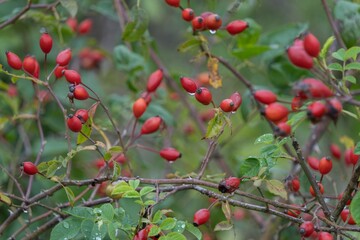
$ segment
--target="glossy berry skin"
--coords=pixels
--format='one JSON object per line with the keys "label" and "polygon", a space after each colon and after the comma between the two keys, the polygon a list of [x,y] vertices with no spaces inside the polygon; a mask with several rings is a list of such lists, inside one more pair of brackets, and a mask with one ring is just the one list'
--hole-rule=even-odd
{"label": "glossy berry skin", "polygon": [[277,96],[272,91],[268,90],[258,90],[254,92],[254,98],[259,102],[265,104],[269,104],[273,103],[277,101]]}
{"label": "glossy berry skin", "polygon": [[91,30],[92,26],[93,23],[91,19],[86,19],[84,20],[78,25],[77,32],[81,35],[87,34]]}
{"label": "glossy berry skin", "polygon": [[81,120],[77,117],[71,114],[69,114],[67,121],[67,125],[70,130],[74,132],[80,132],[82,128],[82,124]]}
{"label": "glossy berry skin", "polygon": [[264,113],[266,118],[271,121],[275,122],[280,120],[288,116],[289,111],[288,110],[285,106],[279,103],[275,102],[268,105],[267,106]]}
{"label": "glossy berry skin", "polygon": [[231,111],[235,111],[241,106],[242,100],[242,98],[239,92],[234,92],[230,97],[231,101],[232,100],[234,104],[233,110]]}
{"label": "glossy berry skin", "polygon": [[319,232],[318,235],[318,240],[333,240],[333,236],[328,232]]}
{"label": "glossy berry skin", "polygon": [[189,22],[192,21],[195,16],[195,14],[193,10],[194,9],[188,8],[186,8],[182,10],[182,17],[184,20]]}
{"label": "glossy berry skin", "polygon": [[[303,46],[299,45],[291,45],[287,50],[287,54],[289,59],[292,64],[300,68],[309,69],[311,69],[313,66],[313,61],[312,57],[308,55]],[[298,40],[301,41],[303,40]]]}
{"label": "glossy berry skin", "polygon": [[316,159],[318,158],[312,156],[308,156],[307,161],[309,165],[312,169],[317,171],[319,168],[319,159]]}
{"label": "glossy berry skin", "polygon": [[212,14],[208,16],[204,19],[205,21],[205,25],[206,29],[213,30],[217,30],[221,27],[222,23],[222,21],[221,17],[217,14]]}
{"label": "glossy berry skin", "polygon": [[73,95],[75,99],[80,100],[85,100],[89,98],[89,95],[87,91],[83,86],[77,85],[74,90]]}
{"label": "glossy berry skin", "polygon": [[31,74],[29,75],[34,75],[35,70],[36,66],[36,58],[33,56],[26,56],[23,61],[23,70],[27,72],[25,73]]}
{"label": "glossy berry skin", "polygon": [[300,234],[304,237],[307,237],[311,236],[314,231],[314,224],[310,221],[307,221],[303,222],[300,226],[299,230]]}
{"label": "glossy berry skin", "polygon": [[287,123],[285,121],[283,122],[279,122],[276,126],[274,130],[274,135],[280,137],[286,137],[290,135],[291,133],[291,126]]}
{"label": "glossy berry skin", "polygon": [[248,28],[249,26],[249,24],[245,21],[239,20],[235,20],[227,24],[226,29],[229,34],[234,35],[238,34],[242,32]]}
{"label": "glossy berry skin", "polygon": [[196,82],[193,80],[189,78],[185,77],[180,77],[180,82],[185,91],[186,91],[191,94],[194,94],[196,91],[198,87],[197,86]]}
{"label": "glossy berry skin", "polygon": [[46,54],[47,54],[51,51],[53,43],[52,37],[47,33],[45,32],[46,33],[42,33],[41,38],[40,36],[39,44],[42,51]]}
{"label": "glossy berry skin", "polygon": [[145,121],[141,129],[141,134],[150,134],[157,131],[159,128],[162,122],[162,118],[158,116],[154,116],[156,117],[151,117]]}
{"label": "glossy berry skin", "polygon": [[20,70],[22,67],[22,62],[20,58],[17,54],[13,53],[14,52],[7,51],[6,54],[7,62],[10,67],[16,70]]}
{"label": "glossy berry skin", "polygon": [[70,83],[77,85],[81,83],[82,82],[80,74],[78,72],[74,70],[64,70],[64,75],[67,81]]}
{"label": "glossy berry skin", "polygon": [[134,102],[133,107],[133,113],[135,117],[136,118],[140,118],[146,110],[147,109],[147,105],[146,101],[142,98],[139,98]]}
{"label": "glossy berry skin", "polygon": [[[319,188],[320,193],[323,194],[324,193],[324,189],[323,185],[319,182],[317,184]],[[316,195],[315,191],[311,185],[309,190],[310,192],[310,193],[314,198]]]}
{"label": "glossy berry skin", "polygon": [[75,112],[75,116],[79,118],[83,124],[84,123],[87,122],[88,118],[89,118],[88,111],[85,109],[79,109]]}
{"label": "glossy berry skin", "polygon": [[181,153],[176,150],[176,149],[169,147],[165,148],[163,148],[159,153],[161,157],[170,162],[172,162],[178,159],[179,158],[181,158]]}
{"label": "glossy berry skin", "polygon": [[70,48],[66,49],[62,51],[57,55],[56,59],[56,63],[60,66],[66,66],[70,63],[72,56],[72,52]]}
{"label": "glossy berry skin", "polygon": [[300,189],[300,182],[298,178],[296,177],[295,177],[291,180],[291,184],[290,187],[291,185],[291,190],[294,192],[298,192]]}
{"label": "glossy berry skin", "polygon": [[351,225],[355,225],[356,223],[352,216],[351,215],[350,210],[348,209],[343,209],[340,215],[343,221],[346,222],[347,220],[347,224]]}
{"label": "glossy berry skin", "polygon": [[165,0],[166,3],[170,6],[175,7],[179,7],[180,5],[180,0]]}
{"label": "glossy berry skin", "polygon": [[332,162],[330,158],[324,157],[320,159],[319,163],[319,167],[318,169],[321,174],[324,175],[328,174],[332,169]]}
{"label": "glossy berry skin", "polygon": [[208,209],[204,208],[205,209],[201,209],[196,212],[195,213],[193,219],[193,224],[194,226],[198,226],[204,224],[209,220],[210,216],[210,211]]}
{"label": "glossy berry skin", "polygon": [[219,183],[218,190],[223,193],[231,193],[237,190],[238,189],[241,182],[241,179],[236,177],[230,177],[224,180]]}
{"label": "glossy berry skin", "polygon": [[61,78],[64,74],[65,71],[63,71],[67,69],[67,66],[57,66],[54,71],[54,74],[56,78],[57,79]]}
{"label": "glossy berry skin", "polygon": [[76,32],[77,30],[78,22],[76,18],[71,18],[71,17],[67,19],[66,24],[70,27],[73,32]]}
{"label": "glossy berry skin", "polygon": [[345,160],[345,163],[348,165],[356,165],[359,159],[359,155],[356,155],[354,152],[354,148],[352,147],[353,148],[346,149],[345,152],[344,156]]}
{"label": "glossy berry skin", "polygon": [[317,57],[319,55],[321,48],[319,40],[311,33],[308,33],[304,38],[304,48],[307,53],[308,54],[313,57]]}
{"label": "glossy berry skin", "polygon": [[34,175],[38,173],[38,169],[37,169],[36,165],[31,162],[24,162],[20,165],[22,166],[23,173],[24,172],[29,175]]}
{"label": "glossy berry skin", "polygon": [[205,21],[203,17],[199,16],[198,16],[194,18],[193,18],[191,22],[192,24],[193,30],[196,31],[201,31],[205,29],[206,28],[205,23]]}
{"label": "glossy berry skin", "polygon": [[296,84],[294,89],[297,96],[301,97],[302,99],[315,98],[328,98],[333,96],[333,93],[328,86],[327,87],[324,83],[317,79],[311,78],[306,78]]}
{"label": "glossy berry skin", "polygon": [[205,87],[201,87],[196,90],[195,95],[196,100],[203,104],[204,105],[209,105],[212,101],[212,95],[210,91],[206,88]]}
{"label": "glossy berry skin", "polygon": [[234,104],[232,100],[230,99],[224,99],[220,104],[220,109],[221,107],[222,111],[226,112],[230,112],[233,111],[234,107]]}
{"label": "glossy berry skin", "polygon": [[334,144],[334,143],[330,145],[330,151],[333,157],[338,160],[340,159],[342,154],[341,151],[340,147],[336,144]]}
{"label": "glossy berry skin", "polygon": [[147,91],[150,92],[154,92],[158,88],[162,81],[163,77],[163,70],[161,69],[159,69],[155,71],[149,76],[147,83]]}

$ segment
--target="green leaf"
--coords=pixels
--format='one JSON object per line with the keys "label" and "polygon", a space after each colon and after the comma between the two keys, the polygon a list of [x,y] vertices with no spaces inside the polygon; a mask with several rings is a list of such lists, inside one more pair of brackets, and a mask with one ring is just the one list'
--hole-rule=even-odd
{"label": "green leaf", "polygon": [[68,11],[71,16],[71,17],[75,17],[77,13],[78,9],[78,6],[76,0],[61,0],[60,2],[63,7]]}
{"label": "green leaf", "polygon": [[149,237],[155,236],[159,234],[160,233],[162,229],[158,226],[156,225],[152,225],[152,226],[149,233],[148,234]]}
{"label": "green leaf", "polygon": [[77,139],[77,145],[79,145],[85,142],[90,138],[92,130],[92,118],[89,118],[87,122],[82,125],[81,133],[78,134]]}
{"label": "green leaf", "polygon": [[138,192],[134,190],[130,191],[128,191],[124,193],[123,197],[126,198],[140,198],[140,196],[139,192]]}
{"label": "green leaf", "polygon": [[360,142],[357,142],[357,143],[354,149],[354,154],[359,155],[360,155]]}
{"label": "green leaf", "polygon": [[155,188],[154,187],[146,186],[148,187],[143,187],[140,191],[140,195],[143,196],[151,192],[155,191]]}
{"label": "green leaf", "polygon": [[202,238],[202,233],[199,229],[199,228],[196,227],[192,224],[187,222],[186,225],[186,230],[192,234],[199,240],[203,239]]}
{"label": "green leaf", "polygon": [[102,211],[102,216],[107,220],[112,221],[114,217],[114,207],[109,203],[105,203],[107,204],[103,204],[100,208]]}
{"label": "green leaf", "polygon": [[139,40],[143,35],[147,29],[148,27],[149,20],[147,12],[143,9],[142,8],[135,7],[133,7],[130,13],[130,20],[126,25],[124,31],[123,30],[122,40],[130,42]]}
{"label": "green leaf", "polygon": [[175,232],[181,233],[184,232],[187,223],[183,221],[177,221],[176,225],[172,231]]}
{"label": "green leaf", "polygon": [[360,223],[360,210],[359,206],[360,204],[360,194],[358,191],[353,198],[352,198],[350,206],[350,211],[353,218],[357,224],[358,226]]}
{"label": "green leaf", "polygon": [[75,196],[72,190],[68,187],[64,187],[64,189],[65,191],[71,207],[72,206],[74,205]]}
{"label": "green leaf", "polygon": [[144,205],[147,206],[154,205],[156,202],[153,200],[148,200],[144,202]]}
{"label": "green leaf", "polygon": [[360,52],[360,47],[356,46],[352,47],[346,50],[344,57],[345,60],[353,59],[355,61],[357,58],[357,56]]}
{"label": "green leaf", "polygon": [[116,66],[119,70],[128,72],[133,73],[139,71],[144,70],[145,64],[146,66],[143,56],[140,55],[131,51],[124,45],[119,45],[114,48],[114,54]]}
{"label": "green leaf", "polygon": [[345,66],[345,70],[353,70],[351,69],[356,70],[360,70],[360,63],[358,62],[352,62],[350,63]]}
{"label": "green leaf", "polygon": [[124,194],[126,192],[130,191],[134,191],[134,189],[128,185],[129,184],[124,181],[120,181],[120,182],[116,184],[111,194],[112,195]]}
{"label": "green leaf", "polygon": [[328,65],[328,69],[335,71],[341,71],[342,73],[343,69],[343,68],[341,64],[337,63],[330,63],[332,64]]}
{"label": "green leaf", "polygon": [[10,206],[12,205],[12,203],[11,199],[4,194],[5,193],[0,192],[0,201]]}
{"label": "green leaf", "polygon": [[114,162],[113,170],[112,179],[115,181],[121,174],[121,166],[118,162]]}
{"label": "green leaf", "polygon": [[116,223],[111,222],[107,224],[107,231],[109,236],[111,240],[116,240],[117,238],[117,228]]}
{"label": "green leaf", "polygon": [[232,52],[233,55],[242,60],[251,58],[261,54],[271,49],[269,46],[261,45],[251,45],[247,46],[244,46],[240,48],[234,49]]}
{"label": "green leaf", "polygon": [[92,208],[86,207],[75,207],[68,209],[65,211],[64,212],[75,217],[80,218],[87,219],[91,219],[93,218],[93,214]]}
{"label": "green leaf", "polygon": [[266,180],[266,186],[269,191],[270,192],[275,195],[279,196],[287,200],[287,191],[285,190],[284,183],[278,180]]}
{"label": "green leaf", "polygon": [[265,134],[259,137],[255,140],[254,144],[258,144],[262,143],[265,144],[269,144],[273,142],[274,141],[274,137],[272,133],[268,133],[270,134]]}
{"label": "green leaf", "polygon": [[218,225],[217,223],[214,229],[214,231],[224,231],[231,230],[233,228],[233,224],[227,221],[221,221],[223,222],[219,222]]}
{"label": "green leaf", "polygon": [[236,39],[237,47],[241,48],[242,47],[246,45],[250,45],[248,46],[254,45],[257,43],[260,37],[262,30],[261,26],[253,19],[249,18],[243,19],[245,21],[249,24],[250,27],[240,34],[236,35]]}
{"label": "green leaf", "polygon": [[72,239],[76,237],[80,231],[81,225],[81,219],[71,217],[68,218],[60,222],[52,229],[50,237],[50,240],[67,239]]}
{"label": "green leaf", "polygon": [[46,162],[41,162],[37,167],[39,172],[43,174],[47,177],[50,178],[55,175],[55,174],[60,168],[62,164],[62,162],[58,160],[54,159]]}
{"label": "green leaf", "polygon": [[354,84],[356,84],[357,81],[355,77],[351,75],[348,75],[344,77],[344,81],[345,80]]}
{"label": "green leaf", "polygon": [[222,112],[218,111],[215,114],[214,118],[211,119],[208,123],[207,131],[205,137],[204,137],[205,139],[216,138],[220,136],[223,131],[224,127],[224,117]]}
{"label": "green leaf", "polygon": [[260,162],[257,158],[251,157],[246,159],[242,162],[242,163],[240,167],[240,176],[244,176],[249,177],[257,176],[260,169]]}
{"label": "green leaf", "polygon": [[160,210],[158,210],[153,216],[152,222],[157,223],[160,221],[163,215],[162,211]]}
{"label": "green leaf", "polygon": [[325,59],[329,50],[329,49],[335,40],[336,38],[333,36],[332,36],[328,38],[325,42],[321,50],[320,55],[319,55],[321,59]]}
{"label": "green leaf", "polygon": [[345,50],[341,48],[342,49],[340,49],[337,51],[332,53],[332,56],[337,59],[341,61],[344,61],[345,57]]}
{"label": "green leaf", "polygon": [[141,181],[137,179],[135,180],[130,180],[129,182],[129,186],[131,186],[134,190],[139,186],[140,182]]}
{"label": "green leaf", "polygon": [[250,113],[254,110],[254,106],[251,95],[249,90],[246,90],[244,94],[243,95],[243,99],[242,104],[240,110],[243,118],[245,122],[249,119]]}
{"label": "green leaf", "polygon": [[161,222],[160,227],[163,230],[169,230],[173,229],[176,225],[177,221],[173,218],[166,218],[165,220]]}
{"label": "green leaf", "polygon": [[166,236],[168,240],[186,240],[186,238],[183,234],[176,232],[172,232],[167,235]]}
{"label": "green leaf", "polygon": [[202,41],[197,37],[195,37],[191,38],[192,39],[186,41],[180,45],[177,49],[178,51],[182,53],[194,48],[198,49]]}

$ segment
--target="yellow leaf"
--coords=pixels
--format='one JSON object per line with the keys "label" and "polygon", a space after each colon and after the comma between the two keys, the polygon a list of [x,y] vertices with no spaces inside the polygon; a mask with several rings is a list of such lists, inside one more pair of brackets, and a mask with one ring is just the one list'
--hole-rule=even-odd
{"label": "yellow leaf", "polygon": [[354,147],[355,144],[353,139],[352,139],[347,136],[342,136],[340,139],[340,141],[345,147],[347,149]]}
{"label": "yellow leaf", "polygon": [[220,75],[218,70],[219,66],[218,59],[210,57],[209,57],[207,66],[208,66],[210,81],[210,85],[214,87],[214,88],[218,88],[222,86],[222,79]]}
{"label": "yellow leaf", "polygon": [[10,206],[12,205],[12,203],[11,199],[2,193],[0,191],[0,201],[5,203],[6,204]]}

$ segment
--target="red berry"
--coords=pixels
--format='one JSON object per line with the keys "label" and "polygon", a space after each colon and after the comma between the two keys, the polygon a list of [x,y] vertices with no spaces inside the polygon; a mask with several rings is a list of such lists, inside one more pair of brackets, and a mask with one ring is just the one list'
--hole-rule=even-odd
{"label": "red berry", "polygon": [[220,104],[220,108],[225,112],[229,112],[233,111],[234,105],[233,101],[230,99],[224,99]]}
{"label": "red berry", "polygon": [[26,56],[23,61],[23,67],[24,71],[27,71],[25,72],[31,75],[34,75],[35,70],[36,66],[36,58],[33,56]]}
{"label": "red berry", "polygon": [[226,29],[229,34],[234,35],[238,34],[242,32],[249,27],[249,25],[246,21],[240,20],[235,20],[227,24]]}
{"label": "red berry", "polygon": [[86,34],[91,30],[92,26],[92,24],[93,24],[91,19],[86,19],[82,21],[79,25],[77,29],[77,32],[81,35]]}
{"label": "red berry", "polygon": [[268,90],[256,90],[254,94],[254,98],[259,102],[263,103],[264,104],[269,104],[273,103],[277,101],[277,96],[272,91]]}
{"label": "red berry", "polygon": [[[94,162],[94,166],[99,169],[105,166],[106,165],[106,161],[102,158],[98,158],[100,159],[96,159]],[[112,168],[113,168],[114,164],[113,161],[109,161],[108,164],[109,167]]]}
{"label": "red berry", "polygon": [[346,150],[345,151],[345,155],[344,153],[345,157],[344,156],[345,160],[345,163],[348,165],[356,165],[356,163],[357,163],[359,159],[359,155],[356,155],[354,152],[354,147],[353,147],[351,148],[350,148]]}
{"label": "red berry", "polygon": [[12,52],[8,51],[6,51],[6,56],[8,65],[12,68],[18,70],[20,70],[22,67],[22,62],[18,55]]}
{"label": "red berry", "polygon": [[[295,217],[297,218],[301,213],[301,211],[297,209],[288,209],[286,213],[290,216]],[[293,206],[299,207],[298,206],[293,204]]]}
{"label": "red berry", "polygon": [[347,224],[351,225],[355,225],[356,223],[352,216],[351,215],[350,210],[348,209],[343,209],[340,215],[343,221],[346,222],[347,220]]}
{"label": "red berry", "polygon": [[40,67],[39,63],[35,58],[35,67],[33,75],[35,78],[39,78],[40,72]]}
{"label": "red berry", "polygon": [[191,79],[186,77],[180,77],[180,82],[182,86],[188,93],[193,94],[195,93],[197,89],[197,85],[194,80]]}
{"label": "red berry", "polygon": [[121,153],[117,155],[114,160],[120,164],[125,164],[127,160],[127,159],[124,153]]}
{"label": "red berry", "polygon": [[309,165],[312,169],[317,171],[319,168],[319,161],[316,157],[310,156],[308,156],[307,159],[307,161]]}
{"label": "red berry", "polygon": [[78,24],[77,19],[73,18],[68,18],[66,22],[67,25],[71,28],[73,32],[76,32],[77,30],[77,26]]}
{"label": "red berry", "polygon": [[89,95],[87,91],[83,86],[77,85],[74,90],[73,95],[75,99],[80,100],[85,100],[89,98]]}
{"label": "red berry", "polygon": [[62,51],[57,55],[56,59],[56,63],[61,66],[67,66],[69,64],[72,57],[72,53],[70,48],[66,49]]}
{"label": "red berry", "polygon": [[275,102],[268,105],[267,106],[265,109],[265,117],[269,120],[275,122],[280,120],[288,116],[289,111],[288,110],[285,106],[279,103]]}
{"label": "red berry", "polygon": [[241,179],[236,177],[230,177],[220,182],[218,186],[218,190],[223,193],[231,193],[237,190],[238,189],[241,182]]}
{"label": "red berry", "polygon": [[[324,189],[323,185],[319,182],[317,184],[319,188],[320,193],[323,194],[324,193]],[[311,185],[309,190],[311,194],[311,195],[315,197],[316,195],[315,191]]]}
{"label": "red berry", "polygon": [[204,19],[200,16],[198,16],[192,19],[192,26],[194,31],[201,31],[205,29],[205,23]]}
{"label": "red berry", "polygon": [[311,78],[306,78],[296,84],[294,88],[295,91],[297,96],[301,97],[302,99],[313,98],[326,98],[331,97],[333,96],[333,92],[324,83],[317,79]]}
{"label": "red berry", "polygon": [[47,54],[51,51],[53,43],[52,37],[46,32],[42,34],[40,38],[39,43],[41,50],[46,54]]}
{"label": "red berry", "polygon": [[16,85],[12,84],[9,84],[7,91],[8,96],[11,97],[16,97],[18,95],[18,91]]}
{"label": "red berry", "polygon": [[204,18],[205,24],[206,29],[212,30],[216,30],[220,28],[222,24],[222,20],[220,16],[217,14],[212,14]]}
{"label": "red berry", "polygon": [[81,77],[79,73],[77,71],[73,70],[64,70],[64,75],[67,81],[70,83],[77,85],[81,83],[82,81],[81,82]]}
{"label": "red berry", "polygon": [[332,162],[330,158],[324,157],[320,159],[319,164],[319,171],[322,175],[326,175],[327,174],[332,170]]}
{"label": "red berry", "polygon": [[162,118],[158,116],[157,116],[149,118],[145,121],[141,129],[141,134],[150,134],[158,130],[162,122]]}
{"label": "red berry", "polygon": [[313,35],[313,34],[309,33],[304,37],[304,43],[303,41],[304,47],[304,48],[307,53],[308,54],[313,57],[317,57],[319,55],[321,48],[319,40]]}
{"label": "red berry", "polygon": [[274,132],[276,136],[283,137],[289,136],[291,133],[291,127],[288,123],[284,122],[279,122],[276,127]]}
{"label": "red berry", "polygon": [[343,109],[342,104],[337,98],[333,98],[326,102],[326,114],[331,118],[334,120],[337,120],[338,116],[339,116]]}
{"label": "red berry", "polygon": [[231,101],[232,100],[234,104],[233,110],[231,111],[236,111],[240,106],[242,102],[242,98],[240,94],[241,93],[235,92],[230,96]]}
{"label": "red berry", "polygon": [[81,120],[77,117],[71,114],[69,114],[67,121],[67,125],[70,130],[74,132],[80,132],[82,128],[82,124]]}
{"label": "red berry", "polygon": [[149,76],[147,83],[147,90],[148,92],[152,92],[156,91],[156,90],[159,86],[160,85],[163,78],[163,70],[161,69],[159,69],[155,71]]}
{"label": "red berry", "polygon": [[209,220],[210,216],[210,211],[208,209],[204,208],[205,209],[201,209],[196,212],[195,213],[193,218],[193,222],[194,226],[198,226],[204,224]]}
{"label": "red berry", "polygon": [[174,161],[181,157],[181,153],[176,150],[176,149],[169,147],[167,148],[163,148],[159,153],[161,157],[170,162]]}
{"label": "red berry", "polygon": [[186,8],[182,10],[182,18],[186,21],[192,21],[192,20],[195,16],[195,14],[193,10],[194,9],[188,8]]}
{"label": "red berry", "polygon": [[134,102],[133,107],[133,113],[135,117],[136,118],[140,118],[144,112],[145,112],[147,108],[147,104],[145,100],[143,98],[139,98]]}
{"label": "red berry", "polygon": [[333,143],[333,144],[330,145],[330,151],[332,155],[334,158],[339,160],[340,159],[342,154],[341,155],[341,150],[339,146]]}
{"label": "red berry", "polygon": [[300,234],[304,237],[309,237],[314,231],[314,224],[310,221],[307,221],[303,222],[300,226],[299,230]]}
{"label": "red berry", "polygon": [[205,87],[201,87],[196,90],[195,95],[196,100],[205,105],[207,105],[211,103],[212,101],[212,95],[210,91],[206,88]]}
{"label": "red berry", "polygon": [[31,162],[23,162],[22,165],[22,169],[26,174],[30,175],[34,175],[38,173],[38,170],[36,165]]}
{"label": "red berry", "polygon": [[303,46],[299,45],[291,45],[287,50],[287,54],[289,59],[295,66],[306,69],[311,69],[313,66],[313,61],[312,57],[308,55]]}
{"label": "red berry", "polygon": [[300,189],[300,182],[298,178],[296,177],[294,177],[291,181],[291,190],[294,192],[298,192]]}
{"label": "red berry", "polygon": [[57,79],[61,78],[64,74],[64,70],[68,69],[67,68],[67,66],[57,66],[54,71],[54,74],[56,78]]}
{"label": "red berry", "polygon": [[291,109],[294,111],[298,111],[301,107],[303,104],[303,102],[301,98],[302,97],[296,96],[292,99],[291,105]]}
{"label": "red berry", "polygon": [[318,240],[333,240],[333,236],[328,232],[319,232],[318,235]]}
{"label": "red berry", "polygon": [[83,124],[84,123],[87,122],[88,118],[89,118],[88,111],[85,109],[79,109],[75,112],[75,116],[79,118]]}
{"label": "red berry", "polygon": [[165,0],[166,3],[170,6],[175,7],[179,7],[180,5],[180,0]]}
{"label": "red berry", "polygon": [[312,103],[307,107],[307,115],[312,122],[318,122],[324,115],[326,111],[326,107],[324,103],[319,101],[316,101]]}

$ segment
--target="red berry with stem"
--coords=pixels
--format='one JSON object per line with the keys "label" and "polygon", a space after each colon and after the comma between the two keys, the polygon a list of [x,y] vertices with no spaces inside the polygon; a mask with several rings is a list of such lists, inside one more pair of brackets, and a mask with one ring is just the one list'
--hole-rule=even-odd
{"label": "red berry with stem", "polygon": [[75,116],[79,118],[83,124],[84,123],[87,122],[87,121],[89,117],[88,111],[85,109],[79,109],[75,112]]}
{"label": "red berry with stem", "polygon": [[346,208],[347,209],[343,209],[340,215],[343,221],[350,225],[355,225],[356,223],[352,216],[351,215],[350,210]]}
{"label": "red berry with stem", "polygon": [[161,157],[170,162],[172,162],[176,160],[181,157],[181,153],[174,148],[168,147],[167,148],[163,148],[159,153]]}
{"label": "red berry with stem", "polygon": [[287,49],[287,53],[288,57],[292,64],[300,68],[309,69],[311,69],[313,66],[313,59],[312,57],[308,55],[303,46],[297,45],[292,45]]}
{"label": "red berry with stem", "polygon": [[184,20],[190,22],[188,21],[192,21],[195,16],[195,14],[193,10],[194,9],[188,8],[186,8],[182,10],[182,17]]}
{"label": "red berry with stem", "polygon": [[318,235],[318,240],[333,240],[333,236],[328,232],[319,232]]}
{"label": "red berry with stem", "polygon": [[242,102],[242,98],[239,92],[234,92],[230,97],[230,98],[233,102],[234,104],[233,111],[236,111],[240,106]]}
{"label": "red berry with stem", "polygon": [[220,108],[225,112],[229,112],[233,111],[234,108],[234,104],[232,100],[230,99],[224,99],[220,104]]}
{"label": "red berry with stem", "polygon": [[249,25],[246,21],[240,20],[235,20],[227,24],[226,29],[229,34],[234,35],[238,34],[242,32],[248,28],[249,26]]}
{"label": "red berry with stem", "polygon": [[201,209],[196,212],[195,213],[193,219],[193,224],[194,226],[198,226],[206,223],[210,218],[210,211],[208,209],[204,208],[205,209]]}
{"label": "red berry with stem", "polygon": [[191,22],[192,22],[192,26],[194,31],[201,31],[205,29],[205,23],[204,19],[200,16],[196,16],[198,17],[193,18]]}
{"label": "red berry with stem", "polygon": [[304,43],[303,41],[304,47],[304,48],[307,53],[308,54],[313,57],[317,57],[319,55],[321,48],[319,40],[311,33],[308,33],[304,38]]}
{"label": "red berry with stem", "polygon": [[319,168],[319,161],[316,157],[310,156],[308,156],[307,159],[307,161],[309,165],[312,169],[317,171]]}
{"label": "red berry with stem", "polygon": [[191,94],[194,94],[196,91],[198,87],[197,86],[196,82],[193,80],[189,78],[185,77],[180,77],[180,82],[185,91],[186,91]]}
{"label": "red berry with stem", "polygon": [[175,7],[179,7],[180,5],[180,0],[165,0],[166,3],[170,6]]}
{"label": "red berry with stem", "polygon": [[285,137],[290,135],[291,133],[291,127],[288,123],[284,122],[279,122],[276,126],[274,132],[275,135],[281,137]]}
{"label": "red berry with stem", "polygon": [[70,83],[77,85],[81,83],[82,82],[81,77],[81,76],[77,71],[73,70],[64,70],[64,75],[67,81]]}
{"label": "red berry with stem", "polygon": [[302,99],[313,98],[325,98],[332,97],[333,93],[328,86],[327,87],[324,83],[317,79],[311,78],[306,78],[296,84],[295,83],[294,89],[297,97],[298,96],[302,98]]}
{"label": "red berry with stem", "polygon": [[155,117],[151,117],[145,121],[141,129],[141,134],[150,134],[158,130],[162,122],[162,118],[158,116],[153,116]]}
{"label": "red berry with stem", "polygon": [[74,90],[73,95],[75,99],[80,100],[85,100],[89,98],[89,95],[87,91],[83,86],[77,85]]}
{"label": "red berry with stem", "polygon": [[20,165],[22,166],[22,170],[27,174],[30,175],[34,175],[38,173],[38,169],[36,165],[31,162],[24,162]]}
{"label": "red berry with stem", "polygon": [[56,59],[56,63],[60,66],[66,66],[70,63],[72,56],[72,52],[70,48],[66,49],[62,51],[57,55]]}
{"label": "red berry with stem", "polygon": [[84,20],[78,25],[77,32],[81,35],[87,34],[91,30],[92,26],[93,23],[91,19],[86,19]]}
{"label": "red berry with stem", "polygon": [[238,189],[241,182],[241,179],[236,177],[230,177],[220,182],[218,186],[218,190],[223,193],[231,193],[237,190]]}
{"label": "red berry with stem", "polygon": [[298,192],[300,189],[300,182],[298,178],[296,177],[295,177],[291,180],[291,184],[290,186],[292,191],[294,192]]}
{"label": "red berry with stem", "polygon": [[135,117],[136,118],[140,118],[146,110],[147,108],[147,104],[144,98],[139,98],[134,102],[133,107],[133,113]]}
{"label": "red berry with stem", "polygon": [[303,222],[300,226],[299,230],[300,234],[304,237],[309,237],[314,231],[314,224],[310,221],[307,221]]}
{"label": "red berry with stem", "polygon": [[81,120],[77,117],[71,114],[69,114],[68,117],[67,121],[67,125],[70,130],[74,132],[80,132],[82,128],[82,124]]}
{"label": "red berry with stem", "polygon": [[54,71],[54,74],[56,78],[57,79],[61,78],[64,74],[64,70],[68,69],[67,68],[67,66],[57,66]]}
{"label": "red berry with stem", "polygon": [[43,32],[41,36],[39,42],[40,47],[42,51],[46,54],[47,54],[51,51],[53,43],[52,37],[46,32]]}
{"label": "red berry with stem", "polygon": [[319,163],[319,167],[318,169],[321,174],[324,175],[328,174],[332,169],[332,163],[331,159],[327,157],[324,157],[320,159]]}
{"label": "red berry with stem", "polygon": [[201,87],[196,90],[195,95],[196,100],[205,105],[209,105],[212,101],[212,95],[210,91],[206,88],[205,87]]}
{"label": "red berry with stem", "polygon": [[23,61],[23,70],[27,72],[25,73],[31,74],[29,75],[34,75],[35,70],[36,66],[36,58],[33,56],[29,56],[29,55],[25,57]]}
{"label": "red berry with stem", "polygon": [[258,90],[254,92],[254,98],[259,102],[265,104],[269,104],[273,103],[277,101],[277,96],[272,91],[268,90]]}
{"label": "red berry with stem", "polygon": [[161,69],[159,69],[155,71],[149,76],[147,83],[147,91],[150,92],[154,92],[158,88],[162,81],[163,77],[163,70]]}
{"label": "red berry with stem", "polygon": [[73,32],[76,32],[77,30],[78,22],[76,18],[73,18],[71,17],[67,19],[66,24],[71,28]]}
{"label": "red berry with stem", "polygon": [[279,103],[275,102],[268,105],[267,106],[264,113],[266,118],[271,121],[275,122],[280,120],[288,116],[289,111],[288,110],[285,106]]}
{"label": "red berry with stem", "polygon": [[[317,184],[319,188],[320,193],[323,194],[324,192],[324,188],[322,184],[323,183],[318,182]],[[315,191],[311,185],[309,190],[310,192],[310,193],[314,198],[316,195]]]}
{"label": "red berry with stem", "polygon": [[19,56],[16,54],[12,52],[8,51],[6,51],[6,56],[8,65],[12,68],[16,70],[20,70],[22,67],[22,62]]}
{"label": "red berry with stem", "polygon": [[213,30],[217,30],[221,27],[222,23],[222,21],[221,17],[217,14],[212,14],[203,19],[205,20],[205,25],[206,29]]}

